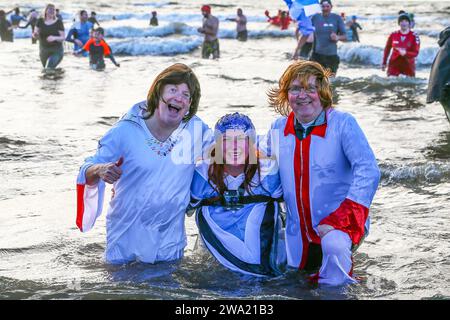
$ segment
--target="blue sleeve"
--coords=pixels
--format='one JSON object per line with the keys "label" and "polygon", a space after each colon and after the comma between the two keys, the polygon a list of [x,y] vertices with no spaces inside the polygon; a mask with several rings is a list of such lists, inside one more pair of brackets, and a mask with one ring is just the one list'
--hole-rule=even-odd
{"label": "blue sleeve", "polygon": [[284,134],[282,130],[277,128],[279,123],[277,122],[281,121],[281,117],[272,123],[271,127],[265,135],[258,135],[257,140],[257,148],[260,153],[262,158],[269,158],[273,159],[278,157],[279,149],[280,134]]}
{"label": "blue sleeve", "polygon": [[74,43],[73,35],[74,35],[75,28],[72,27],[69,31],[66,37],[65,41],[69,42]]}
{"label": "blue sleeve", "polygon": [[260,160],[261,174],[262,178],[261,182],[265,192],[269,192],[271,197],[278,198],[282,196],[283,194],[279,172],[278,164],[275,160],[264,159],[266,160]]}
{"label": "blue sleeve", "polygon": [[195,170],[193,179],[191,185],[191,198],[198,200],[206,199],[212,197],[213,197],[217,194],[208,181],[208,174],[209,164],[205,163],[197,165]]}

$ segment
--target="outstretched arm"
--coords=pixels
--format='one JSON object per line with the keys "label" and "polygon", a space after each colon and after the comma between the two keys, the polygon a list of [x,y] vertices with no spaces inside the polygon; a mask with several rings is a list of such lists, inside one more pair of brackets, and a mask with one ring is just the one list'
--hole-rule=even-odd
{"label": "outstretched arm", "polygon": [[120,67],[120,64],[116,62],[116,61],[113,55],[111,54],[109,55],[108,56],[108,57],[116,67]]}
{"label": "outstretched arm", "polygon": [[24,29],[29,28],[27,27],[31,24],[31,20],[30,22],[29,20],[25,26],[22,26],[18,25],[19,28]]}

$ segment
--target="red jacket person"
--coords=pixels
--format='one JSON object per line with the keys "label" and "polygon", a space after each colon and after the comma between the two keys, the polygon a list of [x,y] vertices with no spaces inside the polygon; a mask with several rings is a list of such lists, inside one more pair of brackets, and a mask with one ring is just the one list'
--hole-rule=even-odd
{"label": "red jacket person", "polygon": [[382,69],[384,72],[389,55],[392,51],[389,61],[387,73],[388,76],[397,76],[401,74],[413,77],[415,76],[415,60],[419,53],[420,47],[420,41],[418,35],[414,32],[410,30],[410,18],[408,14],[401,14],[398,19],[398,23],[400,27],[398,31],[391,33],[387,41],[384,51]]}

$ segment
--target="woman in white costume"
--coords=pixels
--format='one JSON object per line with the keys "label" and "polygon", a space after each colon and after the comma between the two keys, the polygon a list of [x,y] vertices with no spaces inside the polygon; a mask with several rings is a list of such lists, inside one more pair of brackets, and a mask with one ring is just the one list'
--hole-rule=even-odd
{"label": "woman in white costume", "polygon": [[104,196],[105,183],[113,184],[114,196],[110,202],[106,219],[107,237],[105,257],[107,262],[113,264],[120,264],[136,261],[147,263],[175,260],[182,257],[186,242],[184,223],[185,210],[190,201],[190,187],[194,173],[196,160],[202,157],[203,151],[213,139],[212,131],[196,115],[201,93],[198,79],[190,68],[183,64],[175,64],[162,71],[155,79],[149,91],[147,100],[133,106],[103,137],[99,142],[96,154],[86,159],[85,163],[81,166],[77,180],[77,225],[82,232],[90,230],[101,213]]}
{"label": "woman in white costume", "polygon": [[284,271],[285,261],[285,247],[284,242],[280,237],[282,233],[282,225],[278,203],[281,199],[282,193],[276,162],[269,159],[260,159],[255,147],[255,133],[253,124],[247,116],[237,113],[224,115],[217,123],[215,127],[216,144],[213,150],[210,162],[201,164],[197,167],[191,188],[192,206],[197,207],[196,220],[201,238],[208,249],[221,264],[234,271],[256,276],[278,276]]}
{"label": "woman in white costume", "polygon": [[332,105],[332,94],[329,80],[330,72],[317,63],[308,61],[299,61],[290,65],[280,79],[279,86],[269,91],[269,102],[282,117],[273,122],[269,136],[272,155],[276,157],[279,168],[284,199],[288,208],[286,223],[286,245],[288,265],[301,270],[318,271],[311,278],[320,284],[339,285],[356,282],[352,275],[353,264],[352,252],[361,242],[368,232],[370,223],[369,209],[380,179],[380,172],[373,152],[364,134],[353,116],[348,113],[336,110]]}

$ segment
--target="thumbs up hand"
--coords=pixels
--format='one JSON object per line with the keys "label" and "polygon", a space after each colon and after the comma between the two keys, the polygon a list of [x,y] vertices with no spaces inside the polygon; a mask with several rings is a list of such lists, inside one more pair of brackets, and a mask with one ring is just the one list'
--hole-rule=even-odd
{"label": "thumbs up hand", "polygon": [[117,162],[113,163],[108,163],[101,165],[98,172],[98,176],[107,183],[113,184],[114,183],[119,179],[122,173],[122,169],[120,167],[124,161],[123,157],[120,157],[120,158]]}

